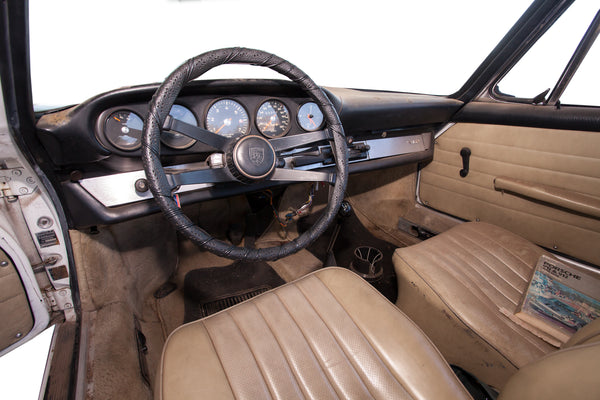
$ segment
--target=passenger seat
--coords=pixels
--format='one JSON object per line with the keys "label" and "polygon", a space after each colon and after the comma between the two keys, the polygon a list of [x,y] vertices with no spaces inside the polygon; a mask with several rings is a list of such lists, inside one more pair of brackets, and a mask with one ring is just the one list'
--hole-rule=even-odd
{"label": "passenger seat", "polygon": [[557,349],[512,321],[501,312],[501,307],[513,313],[518,307],[540,256],[551,254],[523,238],[496,226],[479,222],[469,222],[457,226],[441,234],[416,245],[396,250],[393,259],[398,281],[398,293],[397,306],[422,328],[440,350],[449,363],[457,365],[474,374],[484,382],[501,389],[509,378],[520,368]]}

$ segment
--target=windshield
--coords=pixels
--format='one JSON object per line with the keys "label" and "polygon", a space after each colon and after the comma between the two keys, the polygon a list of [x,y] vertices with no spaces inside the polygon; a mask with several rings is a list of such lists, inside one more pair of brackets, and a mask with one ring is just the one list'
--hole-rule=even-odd
{"label": "windshield", "polygon": [[[299,66],[320,85],[437,94],[449,94],[457,91],[529,5],[528,1],[516,0],[504,1],[498,8],[477,0],[447,1],[438,0],[416,1],[381,0],[357,1],[310,0],[294,1],[266,0],[152,0],[130,1],[30,0],[30,32],[33,99],[37,109],[78,103],[96,94],[120,87],[161,81],[186,59],[212,49],[235,46],[256,48],[274,53]],[[282,77],[263,68],[240,66],[224,66],[211,71],[201,78]]]}

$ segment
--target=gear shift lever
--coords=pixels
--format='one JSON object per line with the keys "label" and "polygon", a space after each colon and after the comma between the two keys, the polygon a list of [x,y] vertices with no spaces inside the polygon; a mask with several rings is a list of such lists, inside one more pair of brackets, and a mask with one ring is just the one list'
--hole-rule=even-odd
{"label": "gear shift lever", "polygon": [[348,201],[344,200],[341,204],[339,209],[335,227],[328,246],[327,249],[327,258],[325,263],[325,267],[332,266],[337,266],[337,262],[335,256],[333,252],[333,248],[338,237],[342,224],[342,222],[353,214],[353,210],[352,207]]}

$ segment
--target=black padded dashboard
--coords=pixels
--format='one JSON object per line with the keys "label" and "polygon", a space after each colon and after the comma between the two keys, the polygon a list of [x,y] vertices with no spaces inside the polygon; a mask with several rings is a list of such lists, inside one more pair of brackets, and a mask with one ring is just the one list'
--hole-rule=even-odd
{"label": "black padded dashboard", "polygon": [[[111,112],[123,109],[133,111],[144,119],[147,105],[158,86],[154,84],[120,89],[99,95],[78,105],[42,115],[37,122],[38,137],[46,149],[55,167],[71,228],[78,228],[115,223],[159,211],[151,197],[123,203],[111,203],[92,195],[85,183],[109,178],[116,183],[119,177],[138,174],[142,168],[140,150],[124,151],[112,145],[102,133],[103,122]],[[462,106],[462,102],[444,97],[380,91],[372,91],[336,88],[323,88],[339,113],[347,137],[351,137],[355,143],[369,143],[372,155],[360,156],[351,161],[350,172],[363,171],[430,159],[433,151],[431,144],[433,133],[451,119]],[[220,99],[234,99],[245,107],[250,118],[250,134],[260,134],[255,119],[258,107],[267,100],[276,100],[285,104],[291,115],[288,135],[306,133],[299,125],[296,116],[299,107],[310,99],[293,82],[274,80],[219,80],[215,81],[195,81],[185,87],[176,101],[193,112],[201,127],[204,123],[208,106]],[[225,183],[181,194],[182,204],[224,197],[267,188],[281,183],[265,182],[250,186],[239,183]],[[179,165],[204,161],[214,150],[199,142],[188,148],[178,149],[161,146],[161,160],[164,165]],[[420,140],[429,142],[416,146],[414,151],[405,149],[406,145]],[[327,169],[325,162],[310,168]],[[107,186],[106,191],[117,191],[123,189]],[[383,152],[372,147],[386,148]]]}

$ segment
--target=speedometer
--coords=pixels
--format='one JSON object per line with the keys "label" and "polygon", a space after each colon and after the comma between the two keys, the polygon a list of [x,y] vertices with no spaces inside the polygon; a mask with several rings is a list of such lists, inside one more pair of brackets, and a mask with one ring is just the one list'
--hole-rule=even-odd
{"label": "speedometer", "polygon": [[249,129],[249,118],[247,113],[243,106],[235,100],[227,99],[223,99],[217,101],[211,105],[207,112],[205,121],[207,130],[225,137],[232,137],[238,135],[244,135],[248,133]]}
{"label": "speedometer", "polygon": [[281,101],[275,100],[268,100],[261,105],[257,112],[256,119],[256,124],[260,132],[267,137],[272,138],[283,136],[287,133],[290,127],[290,115],[288,109]]}

